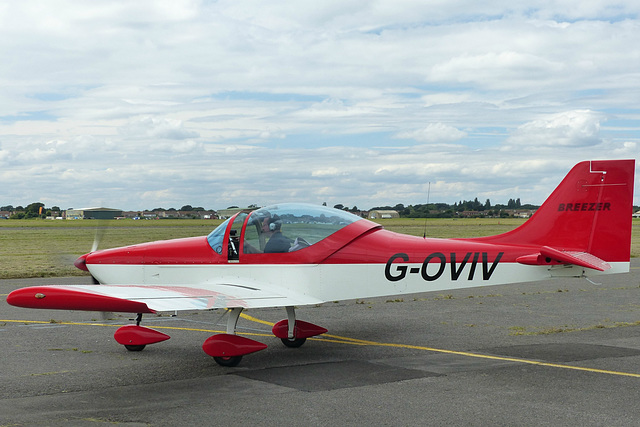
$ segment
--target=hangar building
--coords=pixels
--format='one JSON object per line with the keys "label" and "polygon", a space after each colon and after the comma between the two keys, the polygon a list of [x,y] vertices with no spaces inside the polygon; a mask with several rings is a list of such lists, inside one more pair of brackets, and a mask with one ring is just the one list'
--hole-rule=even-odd
{"label": "hangar building", "polygon": [[73,219],[114,219],[122,216],[123,212],[122,210],[100,207],[98,208],[70,209],[66,210],[66,219],[70,220]]}

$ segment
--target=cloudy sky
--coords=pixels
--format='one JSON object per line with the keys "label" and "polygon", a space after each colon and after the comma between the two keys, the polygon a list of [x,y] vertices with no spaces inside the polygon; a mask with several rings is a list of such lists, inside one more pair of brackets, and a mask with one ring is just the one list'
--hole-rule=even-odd
{"label": "cloudy sky", "polygon": [[[289,201],[352,205],[364,209],[384,205],[448,202],[476,198],[502,204],[517,196],[525,203],[541,203],[574,164],[587,159],[634,158],[640,163],[640,2],[633,0],[500,1],[410,0],[370,1],[109,1],[25,1],[0,2],[0,205],[24,205],[37,201],[64,208],[102,206],[132,210],[191,205],[214,209]],[[640,204],[638,179],[633,203]]]}

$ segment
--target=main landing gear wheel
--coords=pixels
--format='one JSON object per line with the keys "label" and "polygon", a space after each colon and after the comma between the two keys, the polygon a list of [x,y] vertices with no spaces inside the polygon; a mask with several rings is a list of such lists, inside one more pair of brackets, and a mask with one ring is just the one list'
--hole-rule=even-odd
{"label": "main landing gear wheel", "polygon": [[281,338],[282,343],[286,346],[290,348],[298,348],[302,346],[306,341],[306,338],[290,338],[292,339],[286,338]]}
{"label": "main landing gear wheel", "polygon": [[282,343],[289,348],[299,348],[305,343],[307,338],[323,334],[327,332],[327,329],[321,327],[301,320],[296,320],[295,309],[293,306],[286,306],[287,315],[287,319],[282,320],[273,325],[272,332],[276,337],[281,339]]}
{"label": "main landing gear wheel", "polygon": [[122,326],[115,331],[114,337],[117,342],[125,347],[128,351],[137,352],[141,351],[148,345],[164,341],[170,338],[169,336],[153,329],[141,326],[142,313],[138,313],[136,321],[136,325],[128,325]]}
{"label": "main landing gear wheel", "polygon": [[223,357],[214,357],[214,359],[220,366],[229,367],[234,367],[238,365],[242,359],[243,356],[231,356],[227,357],[221,356]]}
{"label": "main landing gear wheel", "polygon": [[137,352],[141,351],[147,346],[145,345],[124,345],[124,346],[128,351]]}

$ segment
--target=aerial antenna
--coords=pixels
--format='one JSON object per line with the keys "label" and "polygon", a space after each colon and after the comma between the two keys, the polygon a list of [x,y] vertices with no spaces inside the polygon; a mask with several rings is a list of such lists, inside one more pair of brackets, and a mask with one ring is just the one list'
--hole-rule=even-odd
{"label": "aerial antenna", "polygon": [[[430,180],[428,183],[427,206],[427,211],[426,215],[428,215],[428,209],[430,194]],[[426,232],[427,220],[427,216],[425,216],[425,220],[423,234],[423,239],[426,238]]]}

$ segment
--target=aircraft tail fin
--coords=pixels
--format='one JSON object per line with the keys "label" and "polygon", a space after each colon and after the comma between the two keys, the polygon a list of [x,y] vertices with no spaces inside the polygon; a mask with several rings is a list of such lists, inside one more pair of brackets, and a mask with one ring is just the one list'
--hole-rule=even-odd
{"label": "aircraft tail fin", "polygon": [[537,265],[551,262],[577,265],[602,271],[609,269],[611,262],[629,262],[630,256],[635,160],[604,160],[602,161],[586,161],[576,164],[558,186],[531,218],[521,226],[505,234],[480,238],[472,240],[498,244],[508,244],[537,247],[539,252],[519,258],[518,262],[526,264]]}

